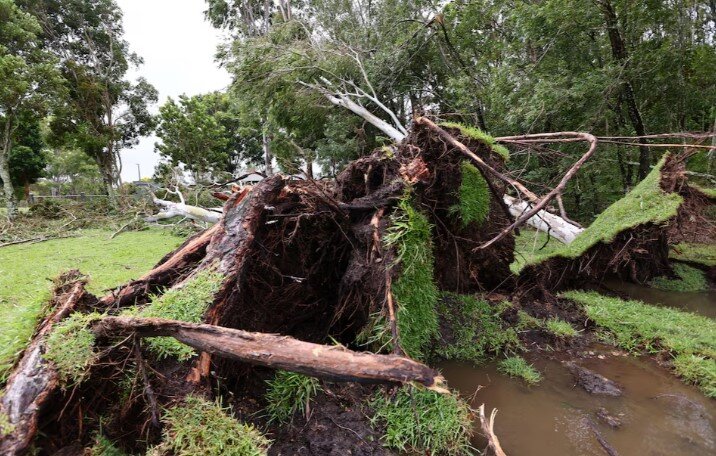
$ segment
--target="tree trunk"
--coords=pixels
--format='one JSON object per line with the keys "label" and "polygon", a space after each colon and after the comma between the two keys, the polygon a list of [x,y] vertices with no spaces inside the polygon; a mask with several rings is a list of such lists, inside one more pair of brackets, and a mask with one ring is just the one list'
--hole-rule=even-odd
{"label": "tree trunk", "polygon": [[9,171],[9,155],[11,144],[10,134],[11,134],[10,122],[6,120],[5,125],[4,140],[2,150],[0,150],[0,178],[3,182],[3,188],[6,200],[7,214],[7,219],[11,221],[15,219],[17,215],[17,203]]}
{"label": "tree trunk", "polygon": [[268,178],[269,177],[273,176],[273,169],[272,165],[273,157],[270,150],[269,139],[266,133],[265,129],[262,129],[262,147],[264,156],[265,172]]}
{"label": "tree trunk", "polygon": [[[646,131],[636,98],[632,84],[628,77],[623,77],[620,97],[627,107],[628,116],[637,136],[641,136],[638,141],[641,145],[639,148],[639,165],[638,177],[641,181],[650,172],[651,158],[650,151],[646,141],[642,136],[646,135]],[[618,21],[616,13],[610,0],[599,1],[605,21],[611,45],[612,57],[626,69],[628,65],[628,55],[626,45],[619,29]]]}

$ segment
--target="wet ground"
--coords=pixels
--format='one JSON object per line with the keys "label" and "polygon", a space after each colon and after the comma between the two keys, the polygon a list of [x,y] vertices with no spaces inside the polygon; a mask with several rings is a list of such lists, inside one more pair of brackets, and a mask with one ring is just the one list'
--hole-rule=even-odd
{"label": "wet ground", "polygon": [[713,318],[716,318],[716,291],[698,292],[687,292],[689,293],[664,291],[640,285],[615,280],[604,283],[606,288],[632,299],[639,300],[655,306],[665,306],[695,313]]}
{"label": "wet ground", "polygon": [[[559,360],[535,359],[533,364],[545,377],[537,387],[526,387],[522,381],[498,374],[495,362],[476,368],[469,364],[449,362],[439,366],[451,386],[458,389],[464,397],[469,398],[474,408],[485,402],[487,413],[493,408],[498,408],[495,430],[507,454],[511,456],[574,455],[607,455],[597,439],[595,430],[621,455],[716,455],[716,401],[709,400],[695,388],[686,385],[650,359],[632,357],[606,346],[597,345],[580,354],[586,357],[576,360],[578,365],[588,368],[618,383],[624,389],[621,397],[591,395],[576,384],[573,376]],[[599,409],[621,422],[621,427],[613,428],[598,416]],[[477,448],[484,449],[485,442],[478,436],[474,443]]]}

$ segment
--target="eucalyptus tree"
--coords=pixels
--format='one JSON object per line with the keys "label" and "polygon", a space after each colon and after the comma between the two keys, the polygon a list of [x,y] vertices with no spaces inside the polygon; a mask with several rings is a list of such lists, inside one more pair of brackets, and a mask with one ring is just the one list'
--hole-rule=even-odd
{"label": "eucalyptus tree", "polygon": [[7,217],[12,220],[17,214],[16,198],[10,171],[10,156],[21,116],[42,116],[48,108],[50,100],[62,89],[60,76],[55,67],[55,62],[51,55],[40,47],[38,35],[41,31],[39,24],[35,18],[19,9],[12,0],[0,0],[0,82],[0,147],[0,175],[7,206]]}
{"label": "eucalyptus tree", "polygon": [[55,112],[50,125],[54,144],[81,149],[96,162],[101,172],[107,193],[112,203],[116,204],[115,187],[118,183],[122,165],[119,153],[123,148],[136,144],[139,137],[149,134],[154,129],[154,120],[147,107],[157,101],[157,90],[141,77],[134,83],[126,79],[128,70],[141,64],[141,57],[129,51],[129,45],[123,36],[122,13],[114,0],[20,0],[21,4],[41,21],[44,46],[58,57],[62,74],[67,81],[69,94]]}

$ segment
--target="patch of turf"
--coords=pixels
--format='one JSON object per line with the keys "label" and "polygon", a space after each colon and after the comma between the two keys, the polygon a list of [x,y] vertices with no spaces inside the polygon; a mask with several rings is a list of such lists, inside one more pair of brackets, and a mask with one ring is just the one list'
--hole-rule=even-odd
{"label": "patch of turf", "polygon": [[60,378],[61,384],[65,387],[82,382],[87,372],[88,368],[97,357],[94,349],[95,339],[94,335],[87,325],[92,321],[102,317],[97,313],[84,314],[76,312],[53,327],[46,341],[46,350],[43,356],[46,360],[51,361],[56,367]]}
{"label": "patch of turf", "polygon": [[165,411],[162,418],[165,428],[163,432],[163,442],[157,447],[150,451],[151,455],[191,456],[202,455],[261,456],[266,454],[270,441],[251,425],[242,423],[232,417],[229,410],[214,402],[210,402],[198,397],[191,396],[186,398],[184,402]]}
{"label": "patch of turf", "polygon": [[699,264],[709,267],[713,267],[716,266],[716,244],[681,243],[671,246],[669,256],[671,259]]}
{"label": "patch of turf", "polygon": [[713,363],[716,358],[716,322],[710,318],[665,307],[650,306],[639,301],[628,301],[600,295],[594,292],[570,291],[561,295],[583,305],[587,316],[607,331],[616,345],[633,352],[645,350],[651,353],[667,352],[675,357],[675,370],[687,381],[695,383],[707,394],[712,395],[716,390],[716,370]]}
{"label": "patch of turf", "polygon": [[268,402],[266,409],[269,418],[269,422],[285,423],[291,421],[297,412],[306,413],[310,406],[310,402],[317,392],[322,389],[318,379],[297,373],[285,371],[277,371],[273,379],[268,381],[268,389],[265,397]]}
{"label": "patch of turf", "polygon": [[369,404],[376,411],[371,421],[374,427],[380,426],[384,427],[383,441],[385,446],[403,452],[434,455],[438,454],[455,455],[471,454],[473,450],[470,444],[470,436],[472,427],[469,409],[466,403],[455,394],[442,394],[416,386],[405,385],[401,387],[393,397],[389,397],[381,390],[377,391]]}
{"label": "patch of turf", "polygon": [[503,360],[498,363],[498,371],[506,375],[523,379],[528,385],[537,385],[542,379],[541,374],[523,358],[519,356],[512,356]]}
{"label": "patch of turf", "polygon": [[690,186],[691,187],[695,189],[712,199],[716,199],[716,188],[714,187],[706,187],[694,184],[689,184]]}
{"label": "patch of turf", "polygon": [[549,332],[555,336],[559,338],[569,338],[577,336],[579,333],[567,322],[555,317],[550,319],[546,320],[544,324],[544,328]]}
{"label": "patch of turf", "polygon": [[105,230],[87,230],[78,232],[79,237],[53,240],[35,244],[23,244],[0,248],[0,383],[3,383],[16,358],[25,347],[34,331],[44,305],[49,299],[52,278],[67,270],[76,268],[91,278],[87,288],[94,293],[102,293],[105,289],[119,285],[146,272],[165,254],[180,244],[183,240],[156,229],[137,232],[128,232],[109,240],[112,232]]}
{"label": "patch of turf", "polygon": [[523,310],[518,310],[518,322],[516,326],[517,331],[521,331],[535,329],[541,329],[543,326],[543,322],[537,318],[532,316]]}
{"label": "patch of turf", "polygon": [[477,299],[471,296],[448,293],[438,302],[438,313],[449,328],[451,335],[450,340],[446,341],[436,348],[436,354],[441,357],[447,359],[470,361],[477,363],[484,361],[490,355],[494,355],[520,347],[520,342],[514,328],[503,328],[500,316],[501,309],[493,307],[486,301]]}
{"label": "patch of turf", "polygon": [[436,310],[436,304],[438,297],[438,290],[434,280],[434,260],[432,251],[431,228],[427,218],[410,204],[408,195],[401,202],[391,218],[391,224],[387,230],[384,240],[387,246],[396,248],[398,256],[396,261],[401,267],[400,276],[393,284],[392,290],[397,306],[397,319],[401,345],[407,354],[416,359],[422,359],[432,338],[438,333],[438,320]]}
{"label": "patch of turf", "polygon": [[665,193],[660,189],[661,171],[669,155],[665,154],[659,162],[645,178],[625,196],[611,205],[598,216],[591,225],[582,232],[569,244],[546,254],[536,255],[524,265],[535,264],[555,256],[571,259],[577,258],[583,254],[590,248],[600,243],[610,244],[619,233],[643,224],[658,224],[663,223],[675,216],[684,199],[676,193]]}
{"label": "patch of turf", "polygon": [[[189,281],[181,288],[168,290],[164,295],[153,297],[152,302],[141,308],[130,308],[123,314],[152,318],[160,318],[184,321],[191,323],[201,323],[203,315],[220,287],[222,279],[222,275],[209,271],[202,271]],[[195,355],[195,350],[171,337],[154,337],[146,339],[147,348],[161,360],[172,355],[181,361],[187,360]]]}
{"label": "patch of turf", "polygon": [[491,194],[487,182],[479,170],[467,161],[463,161],[461,165],[461,182],[459,190],[459,203],[458,207],[460,216],[463,226],[466,226],[473,222],[479,225],[485,222],[489,214],[490,208]]}
{"label": "patch of turf", "polygon": [[461,135],[481,142],[486,145],[496,154],[501,157],[504,161],[508,161],[510,156],[509,150],[505,146],[498,144],[492,136],[477,128],[454,122],[441,122],[440,126],[448,128],[458,129],[461,133]]}
{"label": "patch of turf", "polygon": [[673,265],[674,272],[678,277],[678,279],[671,279],[664,277],[657,277],[650,282],[650,286],[659,289],[667,291],[688,292],[692,292],[705,291],[709,289],[708,283],[704,272],[696,268],[683,264],[678,263]]}
{"label": "patch of turf", "polygon": [[535,230],[527,227],[520,228],[520,234],[515,236],[514,262],[510,264],[510,268],[513,274],[518,274],[521,269],[527,264],[532,264],[538,262],[540,258],[550,257],[564,247],[563,243],[549,236],[544,232]]}

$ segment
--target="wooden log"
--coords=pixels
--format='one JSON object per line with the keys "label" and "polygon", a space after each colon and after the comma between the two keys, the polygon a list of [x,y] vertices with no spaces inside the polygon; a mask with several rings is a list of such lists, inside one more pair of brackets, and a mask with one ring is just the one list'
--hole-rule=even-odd
{"label": "wooden log", "polygon": [[[576,236],[580,234],[584,229],[570,223],[561,217],[541,209],[534,217],[527,220],[526,224],[538,230],[546,233],[563,243],[568,244],[572,242]],[[508,195],[504,195],[503,198],[508,207],[510,212],[516,219],[520,217],[531,209],[532,205],[525,201],[521,201]]]}
{"label": "wooden log", "polygon": [[485,411],[485,405],[483,404],[478,408],[478,413],[481,425],[482,432],[488,440],[488,446],[492,451],[495,456],[506,456],[506,454],[502,448],[498,438],[494,431],[494,422],[497,411],[497,409],[492,410],[489,420],[486,418]]}
{"label": "wooden log", "polygon": [[395,383],[418,382],[428,387],[439,388],[441,377],[431,368],[405,357],[352,351],[339,346],[329,346],[305,342],[286,336],[251,332],[205,324],[195,324],[178,321],[153,318],[119,317],[106,317],[92,323],[92,330],[98,337],[135,335],[139,337],[169,336],[198,350],[216,355],[257,365],[297,372],[334,381],[346,381],[366,383]]}
{"label": "wooden log", "polygon": [[28,449],[37,431],[39,415],[43,406],[59,384],[59,376],[54,366],[43,358],[46,340],[53,326],[72,312],[85,294],[84,281],[78,280],[63,287],[61,292],[54,298],[55,310],[39,326],[35,335],[9,378],[3,394],[0,399],[0,415],[6,418],[4,435],[0,434],[0,455],[15,455],[24,454]]}

